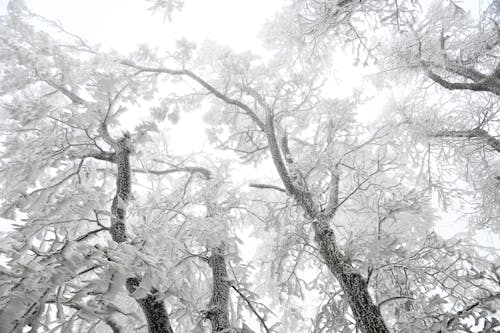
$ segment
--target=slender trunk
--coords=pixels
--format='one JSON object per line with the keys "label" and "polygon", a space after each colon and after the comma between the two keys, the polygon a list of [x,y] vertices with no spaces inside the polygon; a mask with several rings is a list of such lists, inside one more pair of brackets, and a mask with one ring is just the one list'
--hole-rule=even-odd
{"label": "slender trunk", "polygon": [[222,243],[221,245],[213,249],[208,262],[212,272],[213,280],[212,295],[207,313],[207,318],[211,321],[212,331],[213,333],[218,332],[225,332],[230,329],[229,312],[228,306],[229,296],[229,285],[227,269],[224,254],[224,246]]}
{"label": "slender trunk", "polygon": [[[116,144],[115,161],[117,167],[116,194],[113,200],[111,211],[112,215],[111,232],[112,239],[118,243],[124,242],[127,238],[125,221],[127,204],[129,200],[131,192],[131,174],[129,158],[130,152],[128,135],[124,135]],[[165,306],[162,300],[159,299],[157,290],[153,288],[147,296],[136,300],[145,314],[149,333],[173,333]],[[133,293],[140,284],[140,279],[136,277],[132,277],[127,279],[126,285],[128,292]]]}
{"label": "slender trunk", "polygon": [[316,240],[320,247],[320,252],[329,269],[339,282],[344,293],[347,299],[356,321],[363,333],[380,333],[389,332],[384,321],[379,308],[374,303],[369,293],[366,279],[359,273],[356,270],[342,252],[338,249],[333,231],[325,219],[319,218],[313,223]]}

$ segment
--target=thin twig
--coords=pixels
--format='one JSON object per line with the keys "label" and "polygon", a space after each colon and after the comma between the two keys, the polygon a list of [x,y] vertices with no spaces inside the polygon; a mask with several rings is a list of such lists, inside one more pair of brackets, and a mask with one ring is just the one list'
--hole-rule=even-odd
{"label": "thin twig", "polygon": [[231,285],[231,288],[235,290],[245,301],[248,305],[251,310],[254,314],[259,320],[262,325],[267,333],[271,333],[264,320],[261,316],[256,310],[249,299],[237,288],[233,285]]}

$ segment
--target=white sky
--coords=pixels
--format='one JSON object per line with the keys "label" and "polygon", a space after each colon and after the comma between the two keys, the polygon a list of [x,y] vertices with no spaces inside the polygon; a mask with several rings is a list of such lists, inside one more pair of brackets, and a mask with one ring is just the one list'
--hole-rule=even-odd
{"label": "white sky", "polygon": [[[254,48],[260,44],[256,36],[265,20],[281,7],[282,1],[276,0],[255,0],[251,1],[243,0],[187,0],[185,7],[181,12],[174,13],[172,24],[167,21],[163,22],[163,16],[160,12],[154,15],[146,9],[151,5],[143,0],[24,0],[29,8],[41,15],[50,18],[59,20],[68,30],[77,34],[92,42],[98,42],[122,52],[131,51],[139,43],[146,43],[152,45],[161,45],[173,38],[185,37],[196,42],[200,42],[208,38],[230,45],[237,50],[246,50]],[[0,0],[4,8],[8,0]]]}

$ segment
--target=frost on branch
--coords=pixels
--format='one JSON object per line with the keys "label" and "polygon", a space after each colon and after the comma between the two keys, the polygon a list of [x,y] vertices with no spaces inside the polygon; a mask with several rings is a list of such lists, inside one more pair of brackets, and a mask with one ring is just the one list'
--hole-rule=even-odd
{"label": "frost on branch", "polygon": [[172,16],[173,12],[182,10],[182,9],[184,5],[184,0],[146,0],[153,5],[148,9],[154,12],[162,12],[164,16],[164,20],[167,19],[170,21],[172,20]]}

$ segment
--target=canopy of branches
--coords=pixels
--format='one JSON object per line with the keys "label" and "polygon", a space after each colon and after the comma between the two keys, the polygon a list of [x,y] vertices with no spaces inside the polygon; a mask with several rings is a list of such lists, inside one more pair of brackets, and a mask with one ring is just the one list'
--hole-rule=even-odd
{"label": "canopy of branches", "polygon": [[[267,22],[260,33],[266,52],[238,51],[212,40],[197,44],[181,37],[168,46],[143,44],[130,53],[111,52],[67,30],[60,22],[36,14],[22,0],[11,0],[0,23],[0,213],[12,222],[12,231],[0,234],[0,332],[199,332],[364,332],[493,332],[499,329],[500,277],[498,238],[500,227],[500,8],[497,3],[483,3],[472,11],[469,2],[400,0],[289,0]],[[158,22],[185,19],[182,12],[190,0],[149,0],[144,2]],[[204,141],[204,152],[186,155],[172,148],[173,132]],[[347,96],[339,94],[347,67],[362,71],[365,80]],[[382,95],[383,105],[371,102]],[[454,229],[444,234],[443,223]]]}

